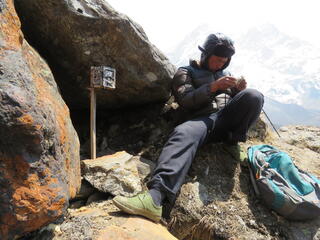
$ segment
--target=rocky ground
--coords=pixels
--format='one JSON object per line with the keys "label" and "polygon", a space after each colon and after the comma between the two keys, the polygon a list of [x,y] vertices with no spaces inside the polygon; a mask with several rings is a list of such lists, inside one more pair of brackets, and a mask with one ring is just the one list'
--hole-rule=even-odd
{"label": "rocky ground", "polygon": [[[145,189],[145,184],[165,142],[176,123],[176,105],[170,100],[164,105],[155,103],[166,101],[170,94],[169,85],[175,69],[165,56],[149,41],[141,27],[126,16],[118,13],[104,1],[96,0],[32,0],[24,1],[0,0],[0,28],[5,34],[0,34],[0,76],[2,100],[0,106],[1,120],[8,119],[1,126],[2,134],[0,195],[0,238],[14,239],[36,230],[21,239],[28,240],[101,239],[179,239],[183,240],[236,239],[319,239],[320,220],[305,222],[289,222],[266,208],[254,195],[250,184],[248,169],[237,162],[224,150],[221,144],[208,144],[200,149],[174,206],[165,205],[162,224],[155,224],[142,218],[129,216],[118,211],[110,200],[117,194],[129,196]],[[260,120],[250,132],[250,137],[244,148],[255,144],[268,143],[288,152],[299,167],[319,176],[319,128],[295,126],[282,128],[280,139],[271,132],[264,121]],[[88,102],[89,72],[92,65],[110,66],[117,69],[117,91],[98,91],[97,136],[97,150],[99,158],[94,161],[90,160],[90,142]],[[78,137],[72,126],[76,128],[81,144],[81,178],[80,173]],[[15,14],[15,7],[18,11],[19,17]],[[81,191],[77,194],[81,182]]]}
{"label": "rocky ground", "polygon": [[[110,185],[109,190],[93,188],[96,183],[86,176],[88,167],[85,160],[82,161],[82,174],[84,178],[82,186],[82,192],[78,194],[78,199],[72,202],[66,215],[56,223],[48,226],[40,231],[31,234],[24,239],[38,240],[47,239],[61,240],[68,239],[141,239],[146,234],[152,239],[175,239],[173,235],[178,239],[187,240],[232,239],[320,239],[320,219],[306,222],[290,222],[265,207],[255,196],[250,182],[248,168],[239,164],[228,153],[224,151],[221,144],[208,144],[201,148],[189,172],[187,179],[173,208],[166,205],[162,224],[154,224],[142,218],[129,216],[120,212],[110,201],[114,195],[120,194],[124,195],[132,190],[124,187],[113,188],[112,184],[118,177],[109,170],[125,168],[118,174],[130,174],[140,176],[139,188],[144,189],[144,183],[153,166],[170,131],[174,125],[174,111],[168,106],[153,107],[119,113],[114,112],[107,116],[100,115],[98,137],[98,151],[100,156],[99,161],[108,155],[109,163],[97,169],[100,175],[103,171],[108,173],[109,179],[101,178]],[[258,144],[271,144],[289,153],[297,165],[301,168],[319,176],[320,155],[316,148],[320,129],[316,128],[299,126],[291,126],[280,129],[281,138],[271,131],[264,120],[260,120],[250,132],[250,138],[242,147]],[[82,145],[82,159],[88,158],[89,154],[86,126],[77,125],[80,139],[85,140]],[[109,161],[119,156],[121,164],[117,168]],[[122,176],[122,185],[117,182],[116,186],[135,186],[132,182],[126,182]],[[131,225],[138,226],[146,226],[138,229],[132,229]],[[124,163],[128,157],[130,164]],[[96,168],[95,162],[90,164]],[[124,150],[128,153],[118,153]],[[98,175],[93,170],[92,175]],[[165,231],[167,228],[172,235]],[[114,155],[109,155],[115,152],[119,152]],[[134,181],[134,177],[129,178]],[[111,232],[116,234],[111,236]]]}

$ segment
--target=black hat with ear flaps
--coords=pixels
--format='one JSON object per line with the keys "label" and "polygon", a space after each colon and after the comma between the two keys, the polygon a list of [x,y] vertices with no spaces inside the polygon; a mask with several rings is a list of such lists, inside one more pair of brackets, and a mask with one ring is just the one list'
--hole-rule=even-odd
{"label": "black hat with ear flaps", "polygon": [[204,53],[208,56],[215,55],[215,56],[224,57],[230,58],[235,53],[235,49],[233,45],[233,41],[229,38],[221,33],[218,33],[214,34],[210,34],[207,38],[202,47],[198,45],[199,50]]}
{"label": "black hat with ear flaps", "polygon": [[227,67],[228,66],[232,56],[234,55],[235,51],[234,44],[233,46],[233,41],[228,37],[221,33],[216,33],[214,34],[210,34],[205,41],[202,47],[198,46],[199,50],[202,52],[201,57],[201,63],[206,67],[207,67],[207,63],[210,56],[214,55],[220,57],[224,57],[229,58],[229,60],[227,64],[223,67],[223,69]]}

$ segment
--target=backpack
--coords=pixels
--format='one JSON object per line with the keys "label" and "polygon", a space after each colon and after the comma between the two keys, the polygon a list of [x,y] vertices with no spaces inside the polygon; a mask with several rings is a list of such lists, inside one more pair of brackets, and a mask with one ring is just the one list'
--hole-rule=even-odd
{"label": "backpack", "polygon": [[284,152],[279,150],[272,146],[268,145],[256,145],[248,148],[248,158],[251,181],[252,181],[257,196],[270,208],[289,220],[304,220],[317,218],[320,214],[320,181],[314,176],[297,168],[293,163],[289,155]]}

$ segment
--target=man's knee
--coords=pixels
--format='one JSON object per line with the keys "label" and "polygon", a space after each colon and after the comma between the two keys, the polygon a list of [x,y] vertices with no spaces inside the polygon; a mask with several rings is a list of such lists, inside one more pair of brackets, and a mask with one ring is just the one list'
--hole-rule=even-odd
{"label": "man's knee", "polygon": [[198,122],[192,122],[192,120],[190,121],[188,121],[179,125],[174,129],[174,133],[181,136],[185,138],[190,138],[188,137],[195,138],[200,138],[204,135],[206,135],[207,130],[208,130],[206,125],[204,123]]}
{"label": "man's knee", "polygon": [[247,89],[243,90],[243,98],[244,98],[246,103],[251,106],[256,106],[260,108],[262,108],[262,107],[264,103],[264,97],[262,93],[255,89]]}

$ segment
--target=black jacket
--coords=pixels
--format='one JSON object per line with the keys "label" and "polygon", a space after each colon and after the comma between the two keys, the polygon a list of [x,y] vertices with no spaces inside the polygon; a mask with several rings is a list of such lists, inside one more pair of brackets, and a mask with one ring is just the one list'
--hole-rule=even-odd
{"label": "black jacket", "polygon": [[199,116],[208,115],[215,112],[224,107],[229,100],[237,93],[235,89],[229,89],[223,92],[219,91],[211,94],[210,87],[210,83],[224,76],[230,76],[230,73],[224,70],[220,70],[214,73],[210,71],[203,69],[199,65],[196,61],[191,61],[189,66],[181,67],[179,68],[173,78],[172,85],[172,92],[181,109],[184,113],[184,120],[191,119]]}

